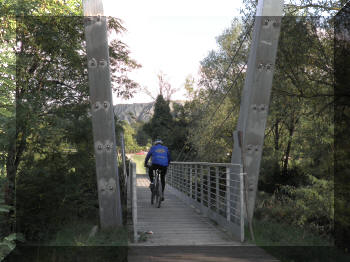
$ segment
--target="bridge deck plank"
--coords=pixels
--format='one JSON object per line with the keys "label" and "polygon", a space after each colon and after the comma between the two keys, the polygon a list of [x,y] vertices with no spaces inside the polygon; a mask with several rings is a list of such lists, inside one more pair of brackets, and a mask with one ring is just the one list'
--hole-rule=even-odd
{"label": "bridge deck plank", "polygon": [[165,189],[165,200],[162,204],[161,209],[151,205],[150,200],[149,180],[147,176],[143,175],[138,175],[137,180],[137,193],[138,215],[138,232],[148,232],[152,230],[153,234],[147,234],[147,240],[138,244],[139,245],[203,245],[228,244],[236,246],[242,245],[240,242],[230,238],[227,234],[214,224],[207,218],[195,212],[192,208]]}
{"label": "bridge deck plank", "polygon": [[165,189],[165,200],[159,209],[150,204],[150,198],[149,181],[147,177],[143,175],[138,175],[137,182],[138,216],[138,231],[143,232],[152,231],[154,234],[148,234],[145,242],[140,242],[136,244],[131,244],[128,257],[128,262],[149,262],[153,261],[166,262],[182,261],[193,262],[251,262],[255,261],[264,262],[277,262],[278,260],[272,257],[258,247],[249,245],[243,245],[238,241],[233,240],[217,226],[213,224],[208,218],[204,217]]}

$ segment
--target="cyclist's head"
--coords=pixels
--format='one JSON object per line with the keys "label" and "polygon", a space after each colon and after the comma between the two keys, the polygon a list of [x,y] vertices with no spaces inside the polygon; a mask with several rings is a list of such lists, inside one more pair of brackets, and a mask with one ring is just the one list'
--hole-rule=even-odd
{"label": "cyclist's head", "polygon": [[154,143],[154,145],[161,144],[163,144],[163,141],[161,139],[157,138]]}

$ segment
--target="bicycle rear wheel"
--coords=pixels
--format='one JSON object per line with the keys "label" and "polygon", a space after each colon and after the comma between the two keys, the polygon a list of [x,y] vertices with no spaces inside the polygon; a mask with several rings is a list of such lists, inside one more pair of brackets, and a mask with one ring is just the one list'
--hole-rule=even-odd
{"label": "bicycle rear wheel", "polygon": [[154,185],[152,189],[151,187],[151,205],[155,204],[154,203],[155,195],[155,189]]}
{"label": "bicycle rear wheel", "polygon": [[159,209],[161,205],[162,200],[161,202],[162,194],[162,185],[160,180],[160,176],[158,176],[157,186],[157,190],[156,194],[157,194],[156,204]]}

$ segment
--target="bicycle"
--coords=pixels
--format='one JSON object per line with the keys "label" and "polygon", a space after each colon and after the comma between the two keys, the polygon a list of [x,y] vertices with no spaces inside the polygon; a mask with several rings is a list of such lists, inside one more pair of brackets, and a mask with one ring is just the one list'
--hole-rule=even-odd
{"label": "bicycle", "polygon": [[[159,209],[160,208],[162,200],[162,188],[161,177],[161,173],[159,169],[155,169],[154,171],[153,169],[154,181],[154,185],[152,189],[151,187],[151,203],[153,206],[154,202],[154,198],[156,201],[156,205]],[[149,169],[149,166],[148,167]]]}

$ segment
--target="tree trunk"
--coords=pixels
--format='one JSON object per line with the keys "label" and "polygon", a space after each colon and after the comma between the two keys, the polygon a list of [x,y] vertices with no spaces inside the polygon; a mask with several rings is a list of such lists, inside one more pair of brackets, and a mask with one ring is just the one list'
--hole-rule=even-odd
{"label": "tree trunk", "polygon": [[280,122],[278,118],[275,123],[275,127],[274,125],[275,130],[274,145],[275,150],[278,151],[279,149],[279,122]]}
{"label": "tree trunk", "polygon": [[291,132],[290,130],[289,139],[285,153],[283,164],[282,173],[283,176],[287,175],[288,167],[289,153],[290,155],[291,145],[292,141],[293,131]]}
{"label": "tree trunk", "polygon": [[288,167],[289,157],[291,149],[292,141],[295,129],[295,127],[298,122],[299,118],[296,119],[296,121],[293,115],[291,122],[291,126],[289,128],[289,137],[287,146],[284,157],[282,170],[282,174],[283,176],[287,175]]}
{"label": "tree trunk", "polygon": [[[14,136],[10,138],[9,146],[7,151],[6,168],[6,172],[8,183],[5,190],[6,192],[5,197],[5,201],[6,205],[15,206],[15,186],[17,170],[22,156],[24,151],[26,147],[26,143],[27,133],[19,130],[24,129],[19,127],[20,123],[16,120],[16,132]],[[26,125],[26,121],[22,120],[21,123],[22,127]]]}

